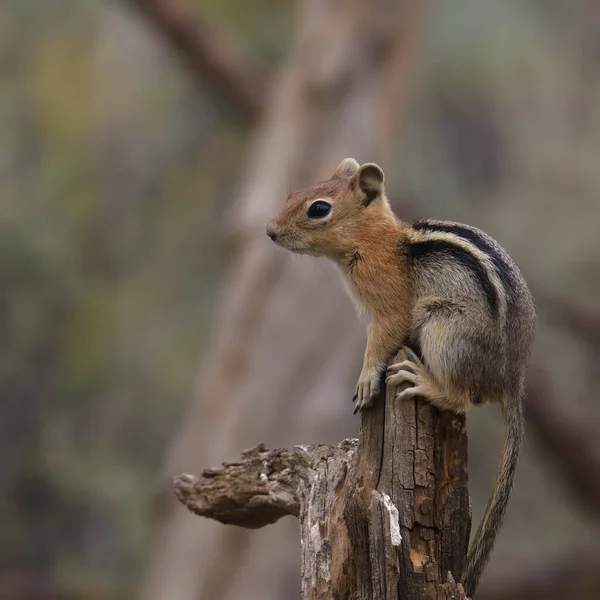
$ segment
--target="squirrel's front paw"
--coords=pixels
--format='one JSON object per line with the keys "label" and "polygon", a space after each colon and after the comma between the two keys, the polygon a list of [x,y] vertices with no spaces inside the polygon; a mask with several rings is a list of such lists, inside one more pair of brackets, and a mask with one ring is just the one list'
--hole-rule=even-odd
{"label": "squirrel's front paw", "polygon": [[362,373],[358,381],[353,399],[356,404],[354,411],[354,414],[370,406],[380,390],[380,375],[378,371],[374,371],[369,373],[363,374]]}

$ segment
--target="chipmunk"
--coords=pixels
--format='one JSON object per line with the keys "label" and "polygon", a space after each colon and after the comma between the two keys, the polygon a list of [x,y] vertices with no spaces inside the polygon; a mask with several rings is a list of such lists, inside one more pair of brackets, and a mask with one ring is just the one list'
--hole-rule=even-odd
{"label": "chipmunk", "polygon": [[[268,222],[266,232],[277,245],[296,253],[328,257],[339,267],[348,290],[359,311],[368,317],[368,333],[364,360],[354,396],[355,413],[370,406],[379,391],[381,376],[387,367],[387,381],[393,384],[408,382],[412,385],[397,395],[398,400],[421,396],[438,408],[463,413],[472,406],[494,401],[501,405],[507,429],[494,489],[469,551],[461,579],[468,597],[473,596],[499,530],[512,488],[524,427],[522,400],[526,371],[535,333],[536,317],[532,296],[518,267],[499,244],[480,229],[459,223],[423,219],[410,224],[399,220],[392,211],[385,194],[383,170],[374,163],[361,164],[349,157],[339,164],[331,179],[291,194],[279,214]],[[403,347],[408,359],[388,366],[389,361]]]}

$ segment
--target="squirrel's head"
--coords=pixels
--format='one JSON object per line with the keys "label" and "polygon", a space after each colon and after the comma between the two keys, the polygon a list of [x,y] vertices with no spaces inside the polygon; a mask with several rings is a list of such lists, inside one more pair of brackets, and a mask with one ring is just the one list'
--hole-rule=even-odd
{"label": "squirrel's head", "polygon": [[354,158],[346,158],[337,167],[331,179],[314,185],[306,189],[292,193],[279,214],[268,222],[266,229],[267,234],[276,244],[296,253],[330,257],[334,259],[341,258],[354,250],[370,228],[378,223],[393,216],[385,196],[384,185],[384,174],[380,167],[372,163],[360,165]]}

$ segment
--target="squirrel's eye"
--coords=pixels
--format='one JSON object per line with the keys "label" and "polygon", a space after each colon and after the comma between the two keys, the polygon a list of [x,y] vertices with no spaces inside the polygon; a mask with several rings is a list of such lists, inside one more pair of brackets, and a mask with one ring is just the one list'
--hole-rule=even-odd
{"label": "squirrel's eye", "polygon": [[307,211],[307,216],[312,219],[317,219],[322,218],[326,216],[330,213],[331,209],[331,205],[329,203],[322,201],[317,201],[310,205]]}

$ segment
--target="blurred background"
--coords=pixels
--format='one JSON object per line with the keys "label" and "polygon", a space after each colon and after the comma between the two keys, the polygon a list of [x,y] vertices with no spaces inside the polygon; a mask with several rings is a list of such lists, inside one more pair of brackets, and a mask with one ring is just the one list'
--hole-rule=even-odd
{"label": "blurred background", "polygon": [[[351,415],[350,399],[362,359],[364,335],[329,263],[279,252],[264,235],[264,224],[292,190],[329,176],[346,155],[383,165],[395,211],[403,219],[425,216],[462,220],[486,229],[505,246],[521,266],[537,298],[540,322],[528,399],[528,437],[512,503],[478,599],[600,598],[600,556],[597,525],[600,514],[600,157],[600,6],[593,0],[371,0],[111,0],[1,0],[0,21],[0,599],[71,599],[214,600],[300,598],[298,524],[291,517],[263,530],[249,532],[196,518],[172,499],[171,477],[219,464],[260,441],[270,446],[336,442],[357,435],[359,421]],[[500,413],[487,407],[469,414],[470,474],[474,524],[478,522],[493,481],[502,438]]]}

